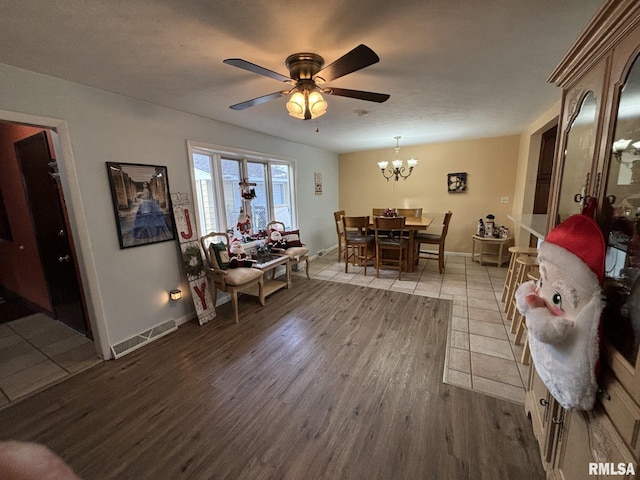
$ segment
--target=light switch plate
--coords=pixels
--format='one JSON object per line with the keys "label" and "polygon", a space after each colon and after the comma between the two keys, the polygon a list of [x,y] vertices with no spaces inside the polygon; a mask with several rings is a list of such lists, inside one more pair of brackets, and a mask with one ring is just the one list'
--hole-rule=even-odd
{"label": "light switch plate", "polygon": [[501,203],[504,204],[508,204],[510,202],[510,198],[508,196],[505,196],[501,197]]}

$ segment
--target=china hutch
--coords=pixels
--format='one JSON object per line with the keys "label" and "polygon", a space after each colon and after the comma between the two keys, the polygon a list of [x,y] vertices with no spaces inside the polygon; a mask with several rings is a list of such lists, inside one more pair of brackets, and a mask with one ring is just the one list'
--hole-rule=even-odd
{"label": "china hutch", "polygon": [[[548,230],[592,201],[597,205],[595,214],[607,244],[605,292],[607,303],[602,315],[602,348],[598,399],[592,411],[565,410],[555,401],[532,367],[524,407],[530,415],[548,478],[568,479],[605,478],[640,478],[640,360],[638,354],[640,339],[640,2],[636,0],[608,0],[602,6],[548,80],[562,88],[562,103],[552,185],[548,209],[549,217]],[[595,475],[588,470],[590,464],[608,464]]]}

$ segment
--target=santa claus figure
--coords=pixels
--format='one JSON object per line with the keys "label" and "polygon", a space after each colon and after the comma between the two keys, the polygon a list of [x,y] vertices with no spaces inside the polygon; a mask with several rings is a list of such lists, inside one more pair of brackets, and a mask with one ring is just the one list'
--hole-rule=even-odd
{"label": "santa claus figure", "polygon": [[526,318],[531,354],[537,372],[550,392],[564,408],[592,409],[597,391],[596,369],[599,357],[599,326],[603,306],[602,289],[604,274],[605,243],[600,229],[594,220],[586,215],[578,214],[570,217],[552,230],[540,247],[538,256],[540,273],[539,282],[528,281],[519,286],[515,294],[518,309]]}
{"label": "santa claus figure", "polygon": [[246,267],[251,267],[256,261],[249,258],[244,249],[240,241],[234,240],[230,246],[229,251],[229,268]]}
{"label": "santa claus figure", "polygon": [[242,237],[250,235],[252,227],[251,222],[251,217],[241,208],[237,223],[237,228],[239,232]]}

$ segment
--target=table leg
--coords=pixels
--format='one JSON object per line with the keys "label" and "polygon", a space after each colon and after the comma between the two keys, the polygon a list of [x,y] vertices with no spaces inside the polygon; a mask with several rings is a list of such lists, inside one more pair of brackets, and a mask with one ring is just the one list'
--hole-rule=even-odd
{"label": "table leg", "polygon": [[475,237],[472,237],[472,262],[475,262],[476,260],[476,241]]}
{"label": "table leg", "polygon": [[408,257],[408,263],[406,271],[409,273],[413,272],[414,268],[414,262],[415,258],[414,253],[414,242],[415,242],[414,238],[415,232],[413,229],[409,229],[409,234]]}

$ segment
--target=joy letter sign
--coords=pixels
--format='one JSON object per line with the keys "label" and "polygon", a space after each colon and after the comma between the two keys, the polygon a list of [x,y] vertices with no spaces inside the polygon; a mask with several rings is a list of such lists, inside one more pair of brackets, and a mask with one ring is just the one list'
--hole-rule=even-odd
{"label": "joy letter sign", "polygon": [[212,320],[216,315],[215,308],[209,291],[207,279],[205,275],[204,265],[194,221],[193,206],[188,193],[176,193],[171,195],[173,208],[174,218],[183,259],[183,266],[187,276],[192,297],[200,325]]}

